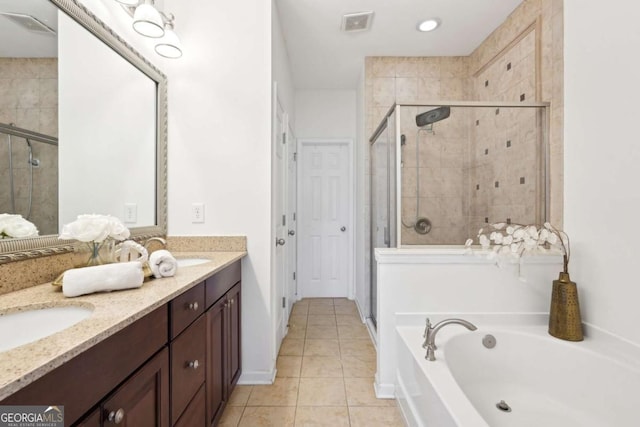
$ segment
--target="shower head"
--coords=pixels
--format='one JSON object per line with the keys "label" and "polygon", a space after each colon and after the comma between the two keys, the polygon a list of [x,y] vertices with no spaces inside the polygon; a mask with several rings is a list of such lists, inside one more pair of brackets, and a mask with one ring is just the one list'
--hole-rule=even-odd
{"label": "shower head", "polygon": [[444,106],[416,115],[416,123],[418,127],[423,127],[434,123],[447,118],[450,116],[450,107],[446,106]]}

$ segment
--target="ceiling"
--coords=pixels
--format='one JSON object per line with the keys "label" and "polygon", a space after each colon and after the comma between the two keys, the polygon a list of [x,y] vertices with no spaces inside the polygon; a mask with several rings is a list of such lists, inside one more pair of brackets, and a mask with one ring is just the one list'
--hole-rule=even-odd
{"label": "ceiling", "polygon": [[[4,16],[0,15],[0,57],[57,57],[57,37],[53,34],[43,34],[30,31],[15,23]],[[6,12],[30,15],[36,18],[57,32],[57,9],[49,0],[0,0],[0,12]]]}
{"label": "ceiling", "polygon": [[[498,27],[523,0],[297,0],[275,0],[290,61],[295,87],[299,89],[356,89],[365,56],[467,56],[494,30]],[[370,31],[344,33],[340,29],[343,14],[368,11],[375,11]],[[439,17],[443,23],[437,30],[429,33],[422,33],[416,30],[418,22],[431,17]]]}

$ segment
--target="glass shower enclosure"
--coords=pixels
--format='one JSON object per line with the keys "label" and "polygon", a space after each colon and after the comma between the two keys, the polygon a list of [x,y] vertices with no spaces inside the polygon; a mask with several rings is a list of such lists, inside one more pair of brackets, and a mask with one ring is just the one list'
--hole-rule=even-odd
{"label": "glass shower enclosure", "polygon": [[370,288],[370,310],[372,322],[376,324],[377,286],[375,248],[415,248],[434,245],[463,245],[467,238],[474,238],[484,225],[497,222],[516,223],[543,223],[548,218],[548,103],[494,103],[469,101],[420,105],[396,104],[385,115],[370,139]]}

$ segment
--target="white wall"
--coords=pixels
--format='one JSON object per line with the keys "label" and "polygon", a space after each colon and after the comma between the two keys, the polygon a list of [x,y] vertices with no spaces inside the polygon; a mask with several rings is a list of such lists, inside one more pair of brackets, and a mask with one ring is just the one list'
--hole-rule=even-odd
{"label": "white wall", "polygon": [[355,140],[356,136],[356,90],[297,90],[295,96],[296,125],[295,129],[297,138],[349,138]]}
{"label": "white wall", "polygon": [[[166,0],[166,8],[177,16],[177,29],[184,47],[184,55],[180,60],[167,63],[164,68],[169,77],[169,185],[168,189],[169,203],[169,235],[246,235],[249,255],[243,261],[243,315],[242,319],[243,371],[241,381],[271,381],[275,364],[270,281],[271,225],[271,135],[271,3],[258,0],[223,2]],[[205,203],[205,224],[192,224],[190,218],[191,206],[195,202]]]}
{"label": "white wall", "polygon": [[640,148],[638,133],[638,96],[640,92],[640,63],[637,53],[640,49],[640,32],[637,21],[640,11],[640,3],[630,0],[609,3],[603,8],[601,2],[593,0],[564,0],[565,29],[565,134],[564,176],[565,184],[565,228],[571,238],[573,254],[569,267],[572,279],[578,283],[583,319],[640,345],[639,311],[640,291],[637,278],[638,225],[640,217],[640,167]]}

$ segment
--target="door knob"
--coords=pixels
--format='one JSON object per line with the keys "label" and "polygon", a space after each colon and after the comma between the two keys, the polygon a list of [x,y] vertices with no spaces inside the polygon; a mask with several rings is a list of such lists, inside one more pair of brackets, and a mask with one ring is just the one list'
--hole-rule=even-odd
{"label": "door knob", "polygon": [[107,416],[107,421],[112,423],[119,424],[123,421],[125,413],[123,409],[121,408],[116,411],[110,411]]}
{"label": "door knob", "polygon": [[295,235],[295,230],[289,230],[288,233],[288,235],[293,236]]}
{"label": "door knob", "polygon": [[340,229],[340,231],[345,232],[346,231],[346,227],[344,226],[343,225]]}
{"label": "door knob", "polygon": [[286,243],[285,239],[283,238],[276,238],[276,246],[283,245]]}

